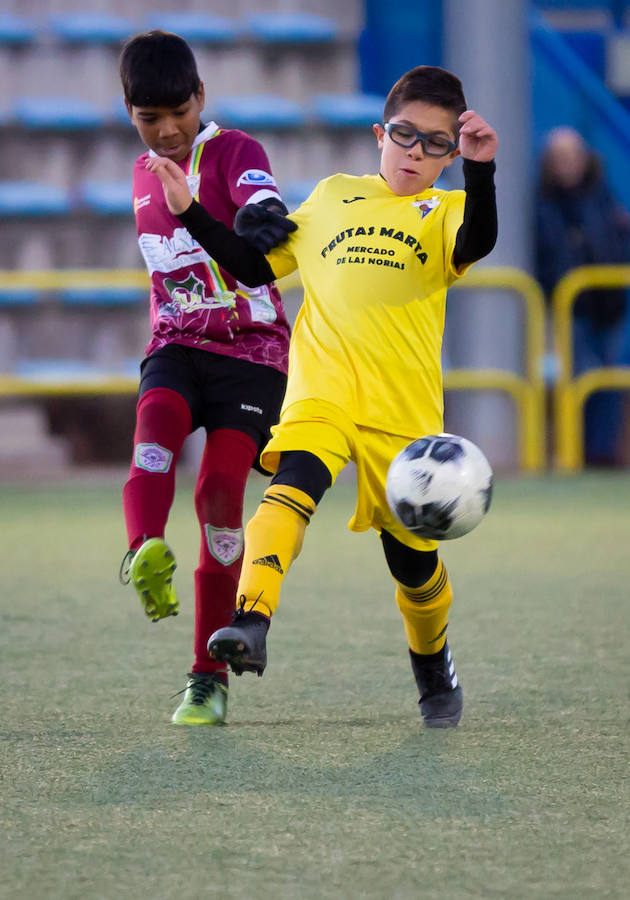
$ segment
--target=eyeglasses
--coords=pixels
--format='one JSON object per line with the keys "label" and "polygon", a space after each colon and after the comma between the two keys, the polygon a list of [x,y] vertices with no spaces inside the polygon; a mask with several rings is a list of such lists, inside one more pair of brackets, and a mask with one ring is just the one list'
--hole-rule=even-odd
{"label": "eyeglasses", "polygon": [[401,146],[409,149],[420,143],[425,155],[431,157],[442,157],[457,149],[457,144],[442,136],[418,131],[407,125],[394,123],[386,123],[383,127],[393,142]]}

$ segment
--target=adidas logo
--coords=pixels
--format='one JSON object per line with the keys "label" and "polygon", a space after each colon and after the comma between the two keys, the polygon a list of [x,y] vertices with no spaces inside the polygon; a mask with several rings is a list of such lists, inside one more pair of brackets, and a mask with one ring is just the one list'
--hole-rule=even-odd
{"label": "adidas logo", "polygon": [[251,565],[264,565],[272,568],[280,574],[284,576],[284,572],[281,566],[280,561],[277,555],[273,554],[255,559]]}

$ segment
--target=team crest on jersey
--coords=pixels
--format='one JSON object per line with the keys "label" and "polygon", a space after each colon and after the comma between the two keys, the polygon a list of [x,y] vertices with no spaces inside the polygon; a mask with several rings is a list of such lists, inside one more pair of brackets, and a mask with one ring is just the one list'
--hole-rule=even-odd
{"label": "team crest on jersey", "polygon": [[236,306],[236,292],[216,289],[212,296],[206,297],[206,284],[191,272],[185,281],[179,282],[165,277],[164,286],[172,301],[164,305],[160,311],[160,315],[175,315],[181,312],[190,312],[199,309],[212,309],[220,307],[226,307],[232,309]]}
{"label": "team crest on jersey", "polygon": [[241,555],[243,547],[243,530],[226,528],[218,529],[207,523],[205,527],[206,538],[209,551],[214,558],[223,565],[227,566],[235,562]]}
{"label": "team crest on jersey", "polygon": [[438,206],[440,202],[440,197],[435,196],[427,200],[413,201],[411,205],[417,208],[423,218],[432,210]]}
{"label": "team crest on jersey", "polygon": [[244,185],[256,186],[267,185],[276,186],[276,181],[271,175],[263,170],[257,169],[250,169],[243,172],[239,177],[237,181],[237,186]]}
{"label": "team crest on jersey", "polygon": [[199,190],[200,184],[201,174],[195,174],[193,175],[187,175],[186,180],[191,194],[194,199]]}

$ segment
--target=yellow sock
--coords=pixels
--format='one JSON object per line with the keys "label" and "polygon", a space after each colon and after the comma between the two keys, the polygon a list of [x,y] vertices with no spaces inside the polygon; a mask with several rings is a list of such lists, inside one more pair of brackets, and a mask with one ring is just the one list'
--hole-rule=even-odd
{"label": "yellow sock", "polygon": [[282,582],[291,564],[301,551],[305,529],[317,507],[310,496],[297,488],[274,484],[265,491],[263,499],[254,516],[248,524],[245,533],[245,546],[242,570],[237,592],[237,604],[241,607],[241,597],[245,596],[244,607],[246,611],[253,610],[271,616],[277,608]]}
{"label": "yellow sock", "polygon": [[433,654],[442,649],[446,640],[446,631],[448,620],[448,612],[453,596],[453,592],[447,572],[442,562],[438,559],[438,565],[435,572],[427,582],[418,588],[410,588],[397,581],[396,600],[402,616],[409,647],[417,654]]}

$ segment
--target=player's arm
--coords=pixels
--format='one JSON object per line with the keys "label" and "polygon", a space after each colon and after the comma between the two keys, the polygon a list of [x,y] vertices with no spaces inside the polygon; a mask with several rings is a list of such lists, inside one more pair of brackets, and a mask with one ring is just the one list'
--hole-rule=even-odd
{"label": "player's arm", "polygon": [[[150,157],[146,163],[147,169],[157,175],[162,185],[168,208],[182,223],[195,240],[225,269],[241,282],[250,287],[260,286],[274,280],[275,275],[264,255],[247,241],[210,215],[207,210],[192,198],[185,175],[179,166],[171,160],[159,157]],[[294,223],[287,219],[288,226],[286,233],[296,227]]]}
{"label": "player's arm", "polygon": [[498,144],[496,133],[474,110],[466,110],[460,118],[461,126],[459,140],[459,146],[463,159],[464,189],[466,194],[463,221],[458,231],[453,256],[453,263],[456,269],[485,257],[493,248],[496,242],[498,231],[495,184],[494,180],[495,164],[494,160]]}
{"label": "player's arm", "polygon": [[225,158],[225,179],[229,187],[231,198],[237,210],[233,225],[234,230],[264,254],[286,241],[290,230],[286,221],[288,210],[281,198],[277,185],[271,171],[270,163],[263,147],[257,140],[243,133],[231,132],[230,151]]}
{"label": "player's arm", "polygon": [[287,239],[290,232],[297,227],[294,222],[287,218],[288,211],[285,205],[279,198],[267,198],[257,203],[248,203],[237,211],[234,221],[234,231],[263,254],[268,253]]}

